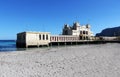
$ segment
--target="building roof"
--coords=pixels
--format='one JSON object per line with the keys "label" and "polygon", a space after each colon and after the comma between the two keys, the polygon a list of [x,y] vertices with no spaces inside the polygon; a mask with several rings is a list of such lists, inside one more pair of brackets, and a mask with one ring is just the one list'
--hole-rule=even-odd
{"label": "building roof", "polygon": [[42,34],[40,33],[45,34],[50,34],[50,32],[41,32],[31,31],[27,31],[25,32],[21,32],[17,34],[21,34],[30,33],[38,34]]}

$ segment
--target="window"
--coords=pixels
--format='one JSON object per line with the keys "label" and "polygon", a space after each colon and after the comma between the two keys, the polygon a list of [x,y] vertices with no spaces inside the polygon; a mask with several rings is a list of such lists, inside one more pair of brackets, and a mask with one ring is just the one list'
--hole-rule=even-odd
{"label": "window", "polygon": [[82,40],[82,36],[80,36],[80,40]]}
{"label": "window", "polygon": [[54,40],[54,37],[52,37],[52,40]]}
{"label": "window", "polygon": [[83,31],[83,34],[85,34],[85,31]]}
{"label": "window", "polygon": [[46,40],[48,40],[48,35],[46,35]]}
{"label": "window", "polygon": [[82,34],[82,31],[80,31],[80,34]]}
{"label": "window", "polygon": [[86,40],[86,37],[84,35],[84,40]]}
{"label": "window", "polygon": [[89,40],[88,37],[89,36],[86,36],[86,40]]}
{"label": "window", "polygon": [[50,41],[52,41],[52,37],[50,37]]}
{"label": "window", "polygon": [[41,40],[41,35],[39,35],[39,40]]}
{"label": "window", "polygon": [[88,35],[88,31],[86,31],[87,36]]}
{"label": "window", "polygon": [[55,40],[56,42],[56,38],[55,36]]}
{"label": "window", "polygon": [[43,33],[43,40],[45,40],[45,35]]}
{"label": "window", "polygon": [[59,38],[57,36],[57,42]]}
{"label": "window", "polygon": [[65,35],[68,35],[68,31],[66,29],[65,31]]}

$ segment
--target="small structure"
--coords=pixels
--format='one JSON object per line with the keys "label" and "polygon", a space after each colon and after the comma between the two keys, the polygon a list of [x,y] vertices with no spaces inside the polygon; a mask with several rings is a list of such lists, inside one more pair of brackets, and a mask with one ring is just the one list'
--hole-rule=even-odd
{"label": "small structure", "polygon": [[39,46],[37,47],[41,46],[46,45],[48,46],[50,42],[50,33],[48,32],[21,32],[23,33],[18,33],[17,36],[17,44],[16,42],[17,47],[26,47],[27,48],[29,46]]}

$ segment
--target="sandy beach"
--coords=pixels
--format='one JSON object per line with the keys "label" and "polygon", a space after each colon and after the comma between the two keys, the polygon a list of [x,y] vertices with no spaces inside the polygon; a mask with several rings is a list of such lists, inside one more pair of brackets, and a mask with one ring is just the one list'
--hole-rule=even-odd
{"label": "sandy beach", "polygon": [[107,44],[89,45],[70,46],[62,47],[43,48],[38,48],[24,51],[8,52],[0,52],[0,77],[119,77],[120,75],[120,44],[115,43],[111,44],[109,43]]}

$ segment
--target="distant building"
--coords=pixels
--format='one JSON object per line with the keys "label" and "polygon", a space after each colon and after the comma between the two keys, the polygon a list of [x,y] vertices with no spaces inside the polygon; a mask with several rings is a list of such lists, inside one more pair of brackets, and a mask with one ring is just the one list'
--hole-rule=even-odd
{"label": "distant building", "polygon": [[64,45],[69,44],[75,44],[88,41],[92,41],[93,35],[92,31],[90,29],[90,25],[87,24],[86,26],[80,26],[80,25],[79,23],[75,23],[74,22],[73,27],[69,27],[68,25],[65,25],[63,31],[63,35],[52,35],[48,32],[22,32],[17,34],[17,39],[16,43],[17,47],[24,47],[26,48],[30,46],[39,46],[37,47],[42,46],[46,46],[44,45],[48,46],[56,43],[61,44],[66,44]]}
{"label": "distant building", "polygon": [[22,47],[35,46],[45,45],[49,45],[50,41],[50,33],[48,32],[21,32],[23,33],[18,33],[17,36],[17,47]]}
{"label": "distant building", "polygon": [[84,26],[85,25],[81,26],[78,22],[73,23],[73,26],[71,26],[67,25],[69,24],[65,24],[63,30],[62,35],[75,35],[80,37],[80,40],[85,40],[92,39],[93,35],[93,33],[90,29],[91,26],[88,24]]}

